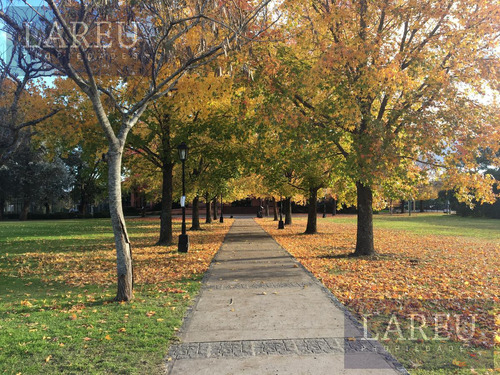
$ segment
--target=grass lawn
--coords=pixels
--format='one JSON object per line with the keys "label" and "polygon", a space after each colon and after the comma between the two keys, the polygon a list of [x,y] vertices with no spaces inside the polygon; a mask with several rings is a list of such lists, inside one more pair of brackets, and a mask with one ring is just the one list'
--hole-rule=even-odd
{"label": "grass lawn", "polygon": [[331,290],[343,304],[361,320],[365,319],[368,327],[395,357],[399,359],[412,374],[454,374],[489,373],[499,371],[500,363],[498,351],[500,342],[500,221],[474,218],[462,218],[452,215],[416,213],[411,215],[375,215],[374,219],[376,256],[355,258],[348,256],[354,251],[356,235],[356,218],[353,214],[318,219],[318,234],[305,236],[306,217],[295,217],[292,225],[280,231],[273,219],[257,219],[258,223]]}
{"label": "grass lawn", "polygon": [[[418,234],[427,235],[456,236],[482,239],[495,240],[500,244],[500,220],[494,219],[472,218],[461,217],[456,215],[445,215],[441,213],[412,213],[412,215],[404,214],[396,214],[392,215],[386,214],[382,214],[374,215],[374,227],[379,229],[402,230]],[[356,215],[339,215],[334,220],[332,216],[327,219],[333,220],[338,223],[356,223]]]}
{"label": "grass lawn", "polygon": [[[178,254],[176,246],[154,247],[159,228],[159,219],[127,219],[133,247],[135,288],[135,299],[130,303],[117,303],[113,301],[116,292],[115,275],[116,263],[110,219],[13,222],[0,222],[0,373],[13,374],[104,374],[150,374],[159,372],[170,342],[174,340],[189,302],[199,290],[201,278],[231,225],[233,220],[204,226],[204,231],[190,233],[190,253]],[[174,223],[174,230],[180,231],[180,221]]]}

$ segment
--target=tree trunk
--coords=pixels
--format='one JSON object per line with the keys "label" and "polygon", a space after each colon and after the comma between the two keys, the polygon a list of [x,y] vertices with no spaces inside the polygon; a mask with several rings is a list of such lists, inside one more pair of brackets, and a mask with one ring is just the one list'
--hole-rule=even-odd
{"label": "tree trunk", "polygon": [[162,190],[160,222],[160,236],[157,245],[171,245],[173,242],[172,215],[173,191],[173,170],[174,164],[170,162],[164,162],[162,169]]}
{"label": "tree trunk", "polygon": [[285,225],[291,225],[292,223],[292,212],[291,197],[287,197],[285,200],[284,204],[285,216]]}
{"label": "tree trunk", "polygon": [[217,201],[217,195],[213,200],[213,217],[214,221],[218,219]]}
{"label": "tree trunk", "polygon": [[19,219],[21,221],[26,221],[28,218],[29,209],[30,205],[30,200],[25,198],[23,201],[23,205],[22,210],[20,214]]}
{"label": "tree trunk", "polygon": [[3,220],[4,220],[5,208],[5,203],[6,201],[4,197],[1,197],[0,200],[0,221]]}
{"label": "tree trunk", "polygon": [[45,202],[47,203],[44,203],[45,209],[45,214],[48,214],[46,215],[50,214],[50,207],[49,203]]}
{"label": "tree trunk", "polygon": [[121,177],[121,163],[122,149],[108,151],[108,189],[111,220],[114,234],[117,258],[117,275],[118,283],[116,301],[130,301],[133,297],[133,276],[132,255],[131,246],[126,227],[122,206]]}
{"label": "tree trunk", "polygon": [[421,213],[425,212],[424,207],[424,200],[420,200],[419,205],[420,203],[420,211]]}
{"label": "tree trunk", "polygon": [[205,204],[206,212],[205,219],[205,223],[209,224],[212,223],[211,208],[211,203],[209,199],[209,195],[207,192],[205,195]]}
{"label": "tree trunk", "polygon": [[404,214],[405,212],[405,201],[403,200],[402,199],[400,204],[401,204],[400,210],[401,214]]}
{"label": "tree trunk", "polygon": [[354,255],[358,256],[365,255],[372,255],[375,253],[373,239],[373,210],[372,205],[373,199],[371,187],[365,185],[359,181],[356,183],[357,191],[357,209],[358,213],[357,224],[357,236],[356,247]]}
{"label": "tree trunk", "polygon": [[190,229],[191,230],[201,230],[199,214],[199,197],[200,196],[196,195],[193,200],[192,215],[192,225]]}
{"label": "tree trunk", "polygon": [[85,191],[82,189],[81,193],[81,197],[79,211],[82,215],[86,215],[87,211],[87,201]]}
{"label": "tree trunk", "polygon": [[146,217],[146,198],[145,193],[144,191],[141,195],[141,217]]}
{"label": "tree trunk", "polygon": [[310,188],[309,191],[308,212],[308,216],[307,225],[305,233],[308,234],[313,234],[317,233],[317,196],[318,188]]}
{"label": "tree trunk", "polygon": [[278,211],[277,202],[274,196],[273,198],[273,211],[274,221],[278,221]]}
{"label": "tree trunk", "polygon": [[265,216],[268,217],[269,217],[269,201],[267,198],[265,201]]}
{"label": "tree trunk", "polygon": [[332,212],[332,216],[335,216],[337,213],[337,203],[336,199],[333,199],[333,201],[332,206],[333,204]]}

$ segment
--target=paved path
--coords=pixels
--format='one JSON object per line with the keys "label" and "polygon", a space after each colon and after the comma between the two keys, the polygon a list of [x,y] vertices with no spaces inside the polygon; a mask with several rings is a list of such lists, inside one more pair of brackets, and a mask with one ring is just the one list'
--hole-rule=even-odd
{"label": "paved path", "polygon": [[359,325],[343,308],[327,289],[274,241],[253,219],[236,219],[205,278],[200,296],[186,318],[180,334],[181,342],[169,350],[166,374],[205,374],[209,375],[272,374],[354,374],[391,374],[406,373],[394,359],[386,353],[378,342],[364,339]]}

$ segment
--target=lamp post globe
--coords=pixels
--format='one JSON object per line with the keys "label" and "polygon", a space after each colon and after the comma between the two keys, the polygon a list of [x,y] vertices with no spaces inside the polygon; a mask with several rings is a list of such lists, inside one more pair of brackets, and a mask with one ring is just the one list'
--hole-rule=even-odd
{"label": "lamp post globe", "polygon": [[187,158],[188,152],[188,147],[185,142],[183,142],[179,144],[177,148],[178,150],[179,159],[183,162],[185,162]]}

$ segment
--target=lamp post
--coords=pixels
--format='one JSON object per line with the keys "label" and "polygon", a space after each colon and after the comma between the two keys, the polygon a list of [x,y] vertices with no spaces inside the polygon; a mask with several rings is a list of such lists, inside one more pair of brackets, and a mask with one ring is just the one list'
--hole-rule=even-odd
{"label": "lamp post", "polygon": [[280,199],[280,207],[279,211],[280,215],[278,227],[278,229],[284,229],[285,226],[284,225],[282,214],[283,205],[282,198],[281,196]]}
{"label": "lamp post", "polygon": [[181,200],[182,214],[182,218],[181,235],[179,235],[178,252],[187,253],[189,248],[189,239],[186,233],[186,226],[185,205],[186,201],[185,192],[185,162],[187,158],[188,148],[186,144],[183,141],[178,147],[178,151],[179,157],[182,163],[182,195]]}
{"label": "lamp post", "polygon": [[222,192],[220,197],[221,199],[221,203],[220,218],[220,223],[223,223],[224,222],[223,213],[223,197]]}

